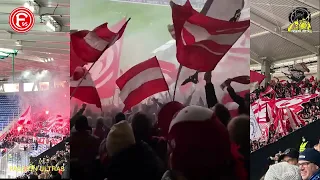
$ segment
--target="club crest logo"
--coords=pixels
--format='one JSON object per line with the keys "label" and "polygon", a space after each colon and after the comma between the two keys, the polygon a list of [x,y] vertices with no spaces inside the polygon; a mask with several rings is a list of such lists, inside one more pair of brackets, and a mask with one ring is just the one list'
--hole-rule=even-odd
{"label": "club crest logo", "polygon": [[289,15],[289,20],[291,24],[289,26],[287,30],[289,31],[287,32],[298,33],[312,33],[311,20],[311,14],[307,8],[301,7],[296,7]]}

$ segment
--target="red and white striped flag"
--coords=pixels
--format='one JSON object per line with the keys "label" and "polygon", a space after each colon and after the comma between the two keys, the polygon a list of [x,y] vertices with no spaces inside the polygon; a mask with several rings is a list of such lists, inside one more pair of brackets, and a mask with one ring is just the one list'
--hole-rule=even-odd
{"label": "red and white striped flag", "polygon": [[119,96],[125,105],[123,112],[125,112],[145,99],[157,93],[168,90],[168,86],[165,80],[163,75],[158,61],[156,57],[155,57],[136,65],[124,73],[122,76],[117,79],[116,83],[119,88],[121,92],[120,92]]}
{"label": "red and white striped flag", "polygon": [[[112,97],[115,93],[116,87],[115,81],[119,76],[119,72],[120,58],[122,46],[123,38],[125,37],[121,37],[118,41],[114,43],[114,45],[106,50],[101,56],[91,69],[90,72],[91,74],[99,94],[100,98],[103,99]],[[115,31],[119,31],[123,26],[126,22],[126,18],[124,18],[116,24],[114,26],[110,27],[110,30]],[[88,69],[91,67],[92,63],[90,63],[84,67]]]}
{"label": "red and white striped flag", "polygon": [[289,119],[290,124],[292,128],[292,129],[296,130],[294,129],[298,129],[300,124],[305,125],[305,122],[299,117],[301,116],[299,116],[287,107],[286,108],[286,113]]}
{"label": "red and white striped flag", "polygon": [[17,122],[17,123],[21,125],[23,124],[27,124],[31,123],[31,106],[29,106],[26,110],[20,117]]}
{"label": "red and white striped flag", "polygon": [[[174,25],[177,51],[177,59],[180,64],[188,68],[204,72],[211,71],[215,68],[220,61],[233,45],[248,28],[250,25],[250,21],[248,20],[237,22],[231,22],[228,20],[221,19],[214,17],[209,17],[198,12],[193,9],[189,1],[188,0],[184,6],[180,6],[171,2],[172,8],[172,16]],[[235,14],[235,11],[231,13]],[[221,7],[217,7],[215,9],[219,8]]]}
{"label": "red and white striped flag", "polygon": [[129,19],[122,27],[118,32],[112,32],[108,27],[108,23],[105,23],[97,27],[92,31],[84,30],[76,32],[71,34],[71,43],[74,53],[82,60],[87,63],[93,62],[97,61],[102,54],[107,48],[112,46],[117,40],[121,38],[123,34],[130,19]]}
{"label": "red and white striped flag", "polygon": [[[70,84],[70,92],[73,97],[78,99],[86,103],[90,104],[94,104],[99,108],[101,108],[101,103],[100,98],[94,83],[91,77],[91,74],[86,72],[87,70],[86,69],[82,67],[78,67],[75,71],[74,75],[71,77]],[[81,83],[80,86],[79,84],[82,78],[82,77],[86,74],[86,76]],[[77,87],[78,85],[79,85],[79,87]]]}

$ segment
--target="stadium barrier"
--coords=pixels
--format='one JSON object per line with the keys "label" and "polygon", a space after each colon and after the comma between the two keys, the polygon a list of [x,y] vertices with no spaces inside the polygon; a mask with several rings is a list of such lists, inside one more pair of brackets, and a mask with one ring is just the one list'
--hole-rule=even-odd
{"label": "stadium barrier", "polygon": [[266,172],[268,168],[268,157],[273,156],[279,152],[280,151],[284,151],[288,148],[295,148],[298,150],[302,140],[303,135],[312,146],[319,142],[320,136],[320,120],[319,120],[305,126],[282,138],[278,140],[278,141],[268,145],[250,154],[250,179],[255,180],[259,180]]}
{"label": "stadium barrier", "polygon": [[21,175],[25,172],[26,172],[29,166],[29,159],[28,152],[20,149],[19,144],[17,144],[13,147],[15,148],[10,149],[5,155],[0,158],[0,179],[14,178]]}
{"label": "stadium barrier", "polygon": [[30,160],[33,164],[38,165],[39,159],[44,157],[47,156],[51,157],[51,156],[55,155],[57,151],[65,150],[65,146],[66,140],[64,140],[62,141],[51,148],[45,151],[36,157],[30,157]]}

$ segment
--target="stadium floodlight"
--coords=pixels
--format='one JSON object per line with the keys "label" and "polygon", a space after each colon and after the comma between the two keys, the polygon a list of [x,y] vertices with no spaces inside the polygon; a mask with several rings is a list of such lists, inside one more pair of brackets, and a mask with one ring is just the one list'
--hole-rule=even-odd
{"label": "stadium floodlight", "polygon": [[17,50],[5,48],[0,48],[0,52],[1,52],[9,54],[13,54],[17,53]]}
{"label": "stadium floodlight", "polygon": [[0,59],[4,59],[10,56],[10,55],[14,55],[15,56],[16,55],[18,51],[13,49],[1,48],[0,49]]}

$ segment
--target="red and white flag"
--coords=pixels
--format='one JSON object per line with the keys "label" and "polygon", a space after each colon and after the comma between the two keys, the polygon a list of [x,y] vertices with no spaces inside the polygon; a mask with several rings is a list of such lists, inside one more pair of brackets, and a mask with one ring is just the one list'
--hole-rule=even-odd
{"label": "red and white flag", "polygon": [[75,52],[73,48],[72,43],[70,43],[70,77],[72,76],[75,70],[78,66],[82,67],[88,63],[85,62],[80,58],[79,57]]}
{"label": "red and white flag", "polygon": [[116,83],[120,90],[121,91],[119,95],[120,98],[123,102],[125,106],[122,112],[125,112],[145,99],[157,93],[168,90],[168,86],[165,80],[163,75],[158,61],[156,57],[155,57],[136,65],[127,71],[120,77],[117,79]]}
{"label": "red and white flag", "polygon": [[291,111],[293,110],[290,110],[287,106],[286,109],[286,114],[288,117],[290,124],[290,125],[294,130],[298,129],[300,124],[305,125],[305,122],[296,114]]}
{"label": "red and white flag", "polygon": [[277,99],[263,98],[257,100],[253,103],[251,104],[254,112],[257,118],[259,118],[259,123],[263,123],[266,122],[266,105],[270,106],[273,112],[276,112],[276,108],[283,109],[287,107],[295,114],[299,114],[298,113],[303,110],[303,108],[302,104],[310,102],[310,100],[315,98],[318,97],[318,94],[313,94],[309,95],[303,95],[297,96],[290,98],[281,98]]}
{"label": "red and white flag", "polygon": [[265,75],[259,73],[255,71],[250,70],[250,83],[258,82],[259,85],[265,78]]}
{"label": "red and white flag", "polygon": [[[237,22],[232,22],[219,19],[215,17],[208,17],[194,10],[188,0],[184,6],[180,6],[171,2],[172,6],[172,16],[174,25],[177,51],[177,59],[180,64],[191,69],[193,69],[204,72],[211,71],[215,68],[220,61],[233,45],[248,28],[250,25],[250,21],[248,20]],[[215,7],[219,9],[221,7]]]}
{"label": "red and white flag", "polygon": [[[100,98],[103,99],[112,97],[115,93],[116,87],[115,81],[119,76],[119,72],[120,58],[122,46],[123,39],[123,35],[118,41],[114,43],[114,45],[107,49],[101,56],[91,69],[90,72],[95,84],[99,94]],[[116,32],[120,30],[126,22],[126,17],[119,22],[109,29]],[[91,67],[92,63],[90,63],[84,67],[88,69]]]}
{"label": "red and white flag", "polygon": [[20,117],[17,122],[17,123],[21,125],[24,124],[30,124],[31,122],[31,106],[29,106],[26,110]]}
{"label": "red and white flag", "polygon": [[59,122],[63,122],[64,120],[64,119],[61,115],[57,115],[52,117],[51,117],[45,122],[47,122],[47,126],[51,126],[51,125],[56,123]]}
{"label": "red and white flag", "polygon": [[[91,75],[90,73],[85,74],[87,70],[86,69],[82,67],[78,67],[75,71],[74,75],[71,77],[70,84],[70,92],[73,97],[78,99],[86,103],[90,104],[94,104],[99,108],[101,108],[101,103],[100,98],[94,83],[91,77]],[[81,83],[80,82],[83,76],[85,75],[86,74],[86,75]],[[77,89],[78,84],[79,86]]]}
{"label": "red and white flag", "polygon": [[[248,76],[238,76],[227,80],[223,83],[220,85],[220,86],[223,91],[225,87],[232,82],[235,82],[241,84],[249,84],[250,82],[250,77]],[[231,82],[228,82],[229,81]]]}
{"label": "red and white flag", "polygon": [[86,30],[79,31],[71,34],[71,43],[74,53],[82,60],[87,63],[94,62],[98,60],[99,58],[107,48],[111,47],[117,40],[121,38],[123,34],[130,19],[126,21],[126,22],[121,28],[118,32],[112,32],[108,27],[108,23],[105,23],[97,27],[92,31]]}
{"label": "red and white flag", "polygon": [[256,89],[258,88],[258,87],[265,78],[265,75],[259,73],[255,71],[250,70],[250,92],[252,92]]}

